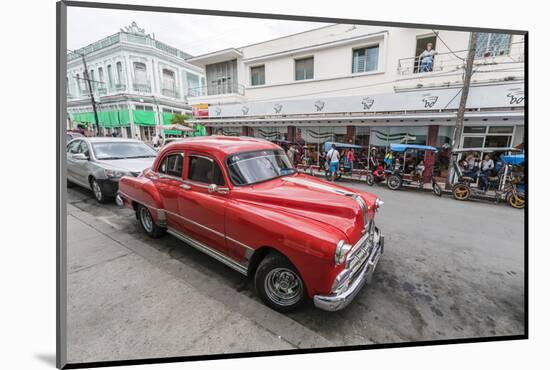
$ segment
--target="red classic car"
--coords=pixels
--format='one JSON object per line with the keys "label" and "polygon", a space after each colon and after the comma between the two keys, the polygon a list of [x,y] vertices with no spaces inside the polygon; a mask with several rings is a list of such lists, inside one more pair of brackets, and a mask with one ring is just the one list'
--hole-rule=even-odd
{"label": "red classic car", "polygon": [[335,311],[345,307],[355,296],[372,274],[383,250],[383,237],[374,222],[375,212],[382,203],[375,195],[349,189],[296,172],[281,147],[261,139],[215,136],[184,139],[170,144],[161,150],[152,167],[137,177],[122,177],[119,183],[119,192],[116,199],[118,205],[133,208],[144,231],[152,237],[158,237],[167,232],[245,275],[254,277],[255,287],[264,304],[283,312],[293,310],[309,298],[321,309]]}

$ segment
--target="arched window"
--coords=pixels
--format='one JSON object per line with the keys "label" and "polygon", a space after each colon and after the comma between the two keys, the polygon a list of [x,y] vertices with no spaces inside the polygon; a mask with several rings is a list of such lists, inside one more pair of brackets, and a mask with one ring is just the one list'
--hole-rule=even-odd
{"label": "arched window", "polygon": [[76,82],[77,86],[78,93],[79,95],[82,91],[80,81],[80,75],[78,72],[75,77]]}
{"label": "arched window", "polygon": [[124,84],[123,73],[122,64],[120,61],[116,63],[117,83],[117,84],[121,85]]}
{"label": "arched window", "polygon": [[113,82],[112,67],[113,66],[109,65],[107,67],[107,81],[109,88],[112,88],[113,86]]}
{"label": "arched window", "polygon": [[167,94],[171,96],[175,94],[176,90],[176,84],[175,75],[174,71],[167,69],[163,69],[162,72],[163,79],[162,82],[163,94],[167,96]]}
{"label": "arched window", "polygon": [[147,82],[147,73],[146,66],[144,63],[140,62],[134,62],[134,75],[135,83],[138,84],[146,84]]}

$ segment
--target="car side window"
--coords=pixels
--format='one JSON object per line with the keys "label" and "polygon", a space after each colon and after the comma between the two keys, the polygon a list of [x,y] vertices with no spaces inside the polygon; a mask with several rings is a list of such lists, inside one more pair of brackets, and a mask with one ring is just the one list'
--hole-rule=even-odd
{"label": "car side window", "polygon": [[78,141],[74,141],[69,144],[67,150],[70,154],[75,154],[79,152],[79,148],[81,141],[82,140],[76,140]]}
{"label": "car side window", "polygon": [[85,156],[89,157],[89,148],[86,142],[82,141],[81,140],[81,144],[79,148],[79,152],[84,154]]}
{"label": "car side window", "polygon": [[194,181],[207,184],[226,185],[221,170],[216,161],[210,158],[201,156],[195,156],[191,155],[189,158],[189,168],[188,179]]}
{"label": "car side window", "polygon": [[182,177],[183,163],[183,157],[184,157],[183,153],[176,153],[178,154],[173,154],[166,156],[160,165],[158,172],[168,175],[181,178]]}

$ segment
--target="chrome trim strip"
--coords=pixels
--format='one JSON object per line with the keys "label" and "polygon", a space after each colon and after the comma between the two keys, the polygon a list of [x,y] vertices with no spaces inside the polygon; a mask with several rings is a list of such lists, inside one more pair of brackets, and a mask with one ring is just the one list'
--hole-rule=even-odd
{"label": "chrome trim strip", "polygon": [[173,229],[169,228],[167,230],[168,233],[190,245],[221,262],[237,271],[242,274],[246,276],[248,272],[248,265],[242,265],[238,263],[217,251],[202,243],[192,238],[187,235]]}
{"label": "chrome trim strip", "polygon": [[245,248],[245,257],[247,261],[249,261],[253,254],[255,250],[255,249],[230,237],[226,236],[225,235],[226,240],[228,240],[244,248]]}
{"label": "chrome trim strip", "polygon": [[213,233],[223,238],[225,238],[225,234],[210,228],[185,217],[175,213],[168,211],[165,210],[165,212],[169,214],[182,219],[193,224]]}
{"label": "chrome trim strip", "polygon": [[285,181],[302,185],[317,189],[339,194],[349,196],[355,195],[355,193],[337,188],[327,185],[311,181],[305,179],[289,177],[283,177],[282,180]]}

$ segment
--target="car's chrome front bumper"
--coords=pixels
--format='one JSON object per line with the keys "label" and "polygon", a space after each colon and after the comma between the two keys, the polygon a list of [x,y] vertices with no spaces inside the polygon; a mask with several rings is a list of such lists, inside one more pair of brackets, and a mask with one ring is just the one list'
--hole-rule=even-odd
{"label": "car's chrome front bumper", "polygon": [[347,306],[354,298],[372,275],[384,248],[384,236],[380,233],[379,229],[375,227],[372,247],[366,261],[357,274],[349,284],[345,290],[336,294],[326,295],[316,295],[313,297],[314,305],[318,308],[328,311],[337,311]]}

